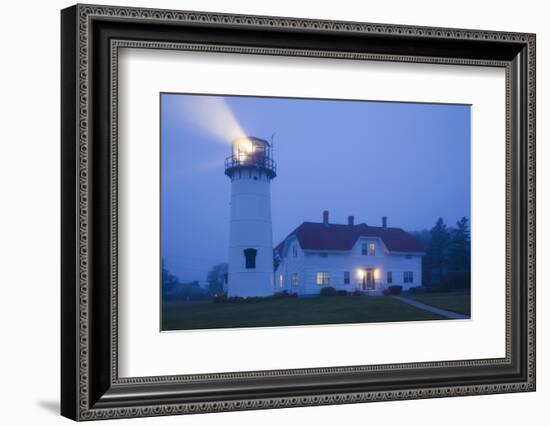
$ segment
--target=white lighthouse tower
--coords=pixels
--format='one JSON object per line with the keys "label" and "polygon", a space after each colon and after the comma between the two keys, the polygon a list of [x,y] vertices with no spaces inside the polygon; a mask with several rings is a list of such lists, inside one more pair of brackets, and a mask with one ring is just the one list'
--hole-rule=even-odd
{"label": "white lighthouse tower", "polygon": [[271,211],[270,182],[276,175],[276,165],[272,158],[272,150],[270,144],[265,140],[254,137],[243,137],[232,141],[232,155],[225,160],[225,173],[231,180],[230,232],[228,272],[228,296],[250,297],[259,296],[268,296],[274,293],[273,253]]}

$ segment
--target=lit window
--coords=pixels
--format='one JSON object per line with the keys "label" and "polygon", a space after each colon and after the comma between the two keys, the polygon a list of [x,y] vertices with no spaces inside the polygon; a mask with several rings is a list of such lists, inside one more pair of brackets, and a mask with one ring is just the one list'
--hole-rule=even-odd
{"label": "lit window", "polygon": [[245,261],[245,265],[246,269],[252,269],[256,268],[256,258],[257,250],[255,249],[249,248],[244,250]]}
{"label": "lit window", "polygon": [[282,272],[279,276],[279,284],[280,288],[283,288],[283,276]]}
{"label": "lit window", "polygon": [[317,272],[316,277],[316,281],[317,285],[329,285],[330,283],[330,274],[327,272]]}
{"label": "lit window", "polygon": [[370,243],[369,246],[369,255],[374,256],[375,254],[375,245],[374,243]]}
{"label": "lit window", "polygon": [[387,274],[387,283],[390,284],[393,282],[392,272],[390,271],[388,271]]}
{"label": "lit window", "polygon": [[368,253],[368,247],[367,243],[362,243],[361,248],[361,254],[366,256]]}
{"label": "lit window", "polygon": [[344,284],[349,284],[350,282],[350,273],[349,271],[345,271],[344,274]]}
{"label": "lit window", "polygon": [[291,282],[292,286],[298,286],[299,282],[298,274],[296,273],[292,273],[291,278]]}
{"label": "lit window", "polygon": [[413,281],[413,272],[404,272],[404,283],[412,283]]}

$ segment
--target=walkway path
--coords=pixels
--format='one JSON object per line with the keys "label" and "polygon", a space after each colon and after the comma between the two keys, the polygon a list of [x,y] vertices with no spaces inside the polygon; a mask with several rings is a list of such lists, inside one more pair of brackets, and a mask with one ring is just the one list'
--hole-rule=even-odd
{"label": "walkway path", "polygon": [[437,308],[414,300],[399,296],[393,296],[394,298],[399,300],[405,303],[423,310],[452,319],[469,319],[471,318],[467,315]]}

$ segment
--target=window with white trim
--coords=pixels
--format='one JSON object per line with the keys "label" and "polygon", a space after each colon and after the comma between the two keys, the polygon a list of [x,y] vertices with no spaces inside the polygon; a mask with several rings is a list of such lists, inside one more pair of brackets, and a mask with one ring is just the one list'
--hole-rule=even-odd
{"label": "window with white trim", "polygon": [[317,285],[329,285],[330,283],[330,276],[329,272],[317,272],[316,277],[316,281]]}
{"label": "window with white trim", "polygon": [[404,272],[404,277],[403,282],[406,283],[413,283],[413,272]]}

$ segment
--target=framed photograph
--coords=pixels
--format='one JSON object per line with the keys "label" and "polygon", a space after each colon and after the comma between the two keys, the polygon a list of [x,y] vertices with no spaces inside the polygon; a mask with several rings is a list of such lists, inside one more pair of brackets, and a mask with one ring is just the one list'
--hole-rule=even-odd
{"label": "framed photograph", "polygon": [[[460,104],[172,93],[160,93],[161,255],[162,268],[161,331],[365,323],[457,319],[470,319],[470,173],[471,105]],[[392,174],[388,177],[387,162],[391,163]],[[344,215],[352,209],[360,215]],[[453,220],[448,228],[443,217]],[[342,218],[339,224],[330,215]],[[401,226],[389,224],[391,218]]]}
{"label": "framed photograph", "polygon": [[62,341],[61,412],[73,420],[133,417],[529,391],[535,391],[535,35],[502,32],[84,5],[77,5],[61,11],[62,47]]}

